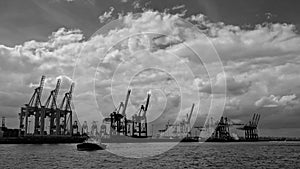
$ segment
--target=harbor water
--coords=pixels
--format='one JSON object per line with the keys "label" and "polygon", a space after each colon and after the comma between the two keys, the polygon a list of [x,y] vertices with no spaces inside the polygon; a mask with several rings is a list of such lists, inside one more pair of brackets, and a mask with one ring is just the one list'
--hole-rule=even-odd
{"label": "harbor water", "polygon": [[[14,145],[10,144],[6,145],[0,145],[0,169],[9,168],[73,168],[300,168],[300,142],[267,142],[245,143],[240,142],[238,143],[180,143],[173,147],[169,150],[158,155],[150,156],[147,152],[157,152],[167,145],[173,143],[133,143],[109,144],[108,150],[86,152],[76,150],[76,144],[56,144],[52,145],[48,144],[38,145]],[[130,156],[142,157],[144,158],[129,158],[124,155]],[[113,153],[118,153],[123,155],[117,155]],[[144,149],[149,147],[149,151]]]}

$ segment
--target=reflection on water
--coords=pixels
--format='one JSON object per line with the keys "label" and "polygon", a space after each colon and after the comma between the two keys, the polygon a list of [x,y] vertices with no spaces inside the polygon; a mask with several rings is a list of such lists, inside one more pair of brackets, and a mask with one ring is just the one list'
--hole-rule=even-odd
{"label": "reflection on water", "polygon": [[[76,144],[42,145],[0,145],[0,168],[78,168],[185,168],[242,168],[255,168],[259,167],[266,168],[300,168],[300,163],[299,159],[300,153],[300,142],[268,143],[258,143],[180,143],[170,150],[160,155],[140,159],[121,157],[110,152],[116,152],[133,157],[144,157],[149,155],[149,152],[160,152],[166,147],[168,143],[145,143],[109,144],[109,151],[104,151],[84,152],[76,150]],[[150,148],[148,152],[145,147]]]}

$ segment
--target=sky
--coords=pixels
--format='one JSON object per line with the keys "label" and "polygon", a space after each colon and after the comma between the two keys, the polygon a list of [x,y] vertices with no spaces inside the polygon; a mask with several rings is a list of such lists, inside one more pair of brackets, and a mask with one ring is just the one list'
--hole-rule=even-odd
{"label": "sky", "polygon": [[[217,117],[223,114],[234,121],[247,123],[254,113],[261,113],[261,120],[259,126],[261,135],[284,136],[299,136],[300,126],[300,83],[299,70],[300,58],[299,37],[300,16],[298,11],[300,4],[297,0],[264,0],[258,1],[234,0],[219,1],[215,0],[173,0],[159,1],[131,0],[105,0],[101,1],[91,0],[0,0],[0,116],[6,116],[8,127],[18,127],[17,117],[21,106],[28,102],[34,88],[38,83],[41,75],[47,75],[43,100],[52,88],[53,90],[57,77],[62,79],[61,95],[67,91],[72,81],[76,83],[74,99],[74,107],[80,121],[85,120],[90,121],[103,118],[99,113],[106,115],[124,99],[128,86],[133,90],[128,111],[131,117],[145,100],[147,92],[151,92],[151,102],[147,120],[161,128],[168,120],[184,119],[192,104],[196,102],[196,108],[199,112],[193,114],[193,123],[199,126],[211,111]],[[222,114],[217,113],[225,108]],[[119,22],[111,22],[117,18]]]}

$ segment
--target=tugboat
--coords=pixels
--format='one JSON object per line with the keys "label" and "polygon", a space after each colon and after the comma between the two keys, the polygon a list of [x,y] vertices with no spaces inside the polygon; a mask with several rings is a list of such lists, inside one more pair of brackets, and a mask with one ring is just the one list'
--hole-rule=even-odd
{"label": "tugboat", "polygon": [[91,151],[100,150],[104,150],[106,149],[106,145],[102,144],[92,143],[85,142],[85,143],[78,144],[77,146],[77,150],[80,151]]}
{"label": "tugboat", "polygon": [[103,144],[102,143],[95,140],[87,140],[87,141],[83,143],[77,144],[77,150],[80,151],[90,151],[101,150],[105,150],[107,147],[107,145]]}

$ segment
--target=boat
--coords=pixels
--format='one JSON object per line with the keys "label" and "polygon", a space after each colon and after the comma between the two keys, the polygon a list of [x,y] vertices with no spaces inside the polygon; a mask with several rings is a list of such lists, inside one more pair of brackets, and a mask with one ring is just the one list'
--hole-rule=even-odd
{"label": "boat", "polygon": [[86,142],[78,144],[77,145],[77,150],[80,151],[91,151],[100,150],[104,150],[108,147],[105,144],[93,142]]}
{"label": "boat", "polygon": [[104,144],[102,144],[101,138],[92,136],[84,142],[79,144],[77,144],[77,150],[80,151],[91,151],[100,150],[104,150],[108,147]]}

